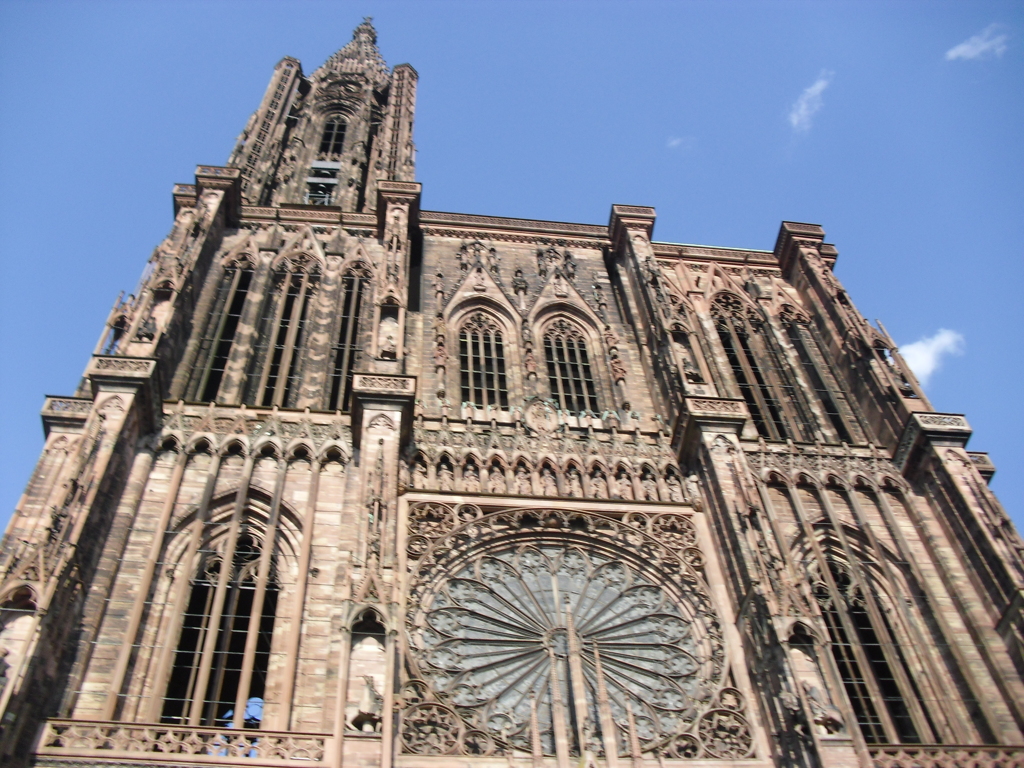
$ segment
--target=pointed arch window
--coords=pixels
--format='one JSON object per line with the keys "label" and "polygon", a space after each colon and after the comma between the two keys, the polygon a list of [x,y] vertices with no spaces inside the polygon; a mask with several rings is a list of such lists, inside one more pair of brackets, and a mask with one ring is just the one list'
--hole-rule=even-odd
{"label": "pointed arch window", "polygon": [[759,434],[767,440],[784,440],[788,438],[805,441],[813,440],[805,410],[797,395],[795,383],[784,365],[780,364],[777,354],[770,341],[762,337],[763,319],[733,294],[721,293],[712,302],[711,312],[720,341],[741,395],[746,402]]}
{"label": "pointed arch window", "polygon": [[198,359],[200,363],[195,369],[190,387],[190,400],[215,401],[221,384],[253,277],[253,267],[247,259],[231,262],[223,272],[205,333],[201,341]]}
{"label": "pointed arch window", "polygon": [[308,324],[320,278],[319,267],[311,258],[301,255],[292,261],[283,260],[273,275],[273,286],[264,301],[257,329],[256,341],[249,367],[246,403],[263,406],[294,406],[298,400],[300,379],[305,358],[304,352],[308,339]]}
{"label": "pointed arch window", "polygon": [[934,741],[934,729],[920,692],[889,619],[855,581],[848,565],[829,553],[825,555],[828,574],[819,578],[815,591],[829,633],[831,650],[862,734],[867,743],[920,743],[924,740]]}
{"label": "pointed arch window", "polygon": [[840,409],[840,403],[845,411],[852,413],[841,389],[830,386],[826,383],[832,379],[831,373],[811,330],[808,319],[795,311],[793,307],[786,305],[780,313],[779,319],[796,353],[808,382],[814,391],[834,431],[840,442],[852,443],[851,433]]}
{"label": "pointed arch window", "polygon": [[332,115],[326,120],[319,148],[318,159],[325,160],[337,160],[343,150],[346,127],[346,123],[340,115]]}
{"label": "pointed arch window", "polygon": [[359,331],[360,317],[367,287],[369,283],[369,274],[363,267],[348,270],[342,279],[340,306],[340,322],[332,351],[333,358],[328,409],[348,412],[351,407],[351,395],[353,372],[359,346]]}
{"label": "pointed arch window", "polygon": [[592,372],[585,337],[579,327],[560,317],[549,326],[544,335],[544,345],[550,389],[553,398],[562,410],[572,413],[577,413],[587,410],[599,412],[596,386]]}
{"label": "pointed arch window", "polygon": [[491,406],[506,410],[509,406],[505,354],[501,329],[492,319],[479,311],[463,324],[459,333],[460,376],[462,401],[480,409]]}
{"label": "pointed arch window", "polygon": [[272,556],[264,557],[259,540],[245,527],[230,550],[212,549],[206,552],[192,580],[190,597],[182,622],[178,643],[162,710],[161,723],[257,728],[261,722],[278,592]]}

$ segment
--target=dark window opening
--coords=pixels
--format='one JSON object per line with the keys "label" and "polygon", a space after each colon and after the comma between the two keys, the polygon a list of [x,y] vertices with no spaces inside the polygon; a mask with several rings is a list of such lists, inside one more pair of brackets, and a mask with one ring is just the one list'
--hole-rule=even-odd
{"label": "dark window opening", "polygon": [[564,320],[558,320],[544,336],[544,346],[551,394],[561,410],[575,414],[588,410],[600,413],[596,391],[585,340],[580,330]]}
{"label": "dark window opening", "polygon": [[322,159],[326,159],[342,154],[346,129],[346,124],[340,117],[335,116],[328,119],[324,129],[319,149],[319,154]]}
{"label": "dark window opening", "polygon": [[[220,616],[213,616],[217,587],[223,562],[217,554],[209,552],[192,583],[192,590],[183,620],[161,717],[162,723],[185,724],[196,720],[199,725],[229,727],[233,724],[236,705],[240,700],[245,708],[241,719],[245,728],[259,728],[261,721],[278,591],[276,583],[270,578],[264,588],[259,616],[254,615],[258,585],[256,575],[261,551],[251,536],[243,534],[230,558],[231,566]],[[255,625],[257,636],[250,670],[245,669],[245,651],[250,625]],[[204,665],[208,665],[208,680],[200,702],[197,688]],[[217,633],[210,659],[203,659],[210,632]],[[247,691],[241,691],[240,687],[247,671],[251,673]]]}
{"label": "dark window opening", "polygon": [[308,182],[305,198],[305,203],[313,205],[330,205],[332,200],[336,184],[326,183]]}
{"label": "dark window opening", "polygon": [[274,285],[264,301],[257,327],[256,338],[249,366],[245,402],[265,406],[294,407],[299,399],[301,378],[306,362],[305,352],[308,341],[308,322],[319,283],[319,275],[314,264],[308,273],[300,263],[289,271],[283,269],[274,274]]}
{"label": "dark window opening", "polygon": [[852,439],[838,408],[832,393],[826,385],[810,354],[800,329],[795,323],[790,323],[787,328],[787,334],[796,351],[802,367],[812,388],[813,388],[841,442],[852,443]]}
{"label": "dark window opening", "polygon": [[477,314],[460,331],[459,340],[460,374],[462,401],[481,409],[492,406],[502,409],[509,407],[505,356],[501,332],[497,326],[482,314]]}
{"label": "dark window opening", "polygon": [[368,280],[366,276],[350,271],[342,279],[341,320],[333,351],[334,362],[332,367],[330,394],[328,409],[349,412],[351,403],[351,391],[353,371],[358,351],[359,321],[362,308],[363,296]]}
{"label": "dark window opening", "polygon": [[870,744],[886,743],[888,741],[880,718],[875,708],[867,681],[863,674],[852,645],[844,629],[837,612],[833,606],[829,605],[822,610],[831,639],[831,649],[861,732],[866,742]]}

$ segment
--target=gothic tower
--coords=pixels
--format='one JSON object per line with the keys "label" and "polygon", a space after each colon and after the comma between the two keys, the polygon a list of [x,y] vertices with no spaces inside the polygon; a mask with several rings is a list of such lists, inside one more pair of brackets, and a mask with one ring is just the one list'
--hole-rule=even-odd
{"label": "gothic tower", "polygon": [[995,470],[985,454],[965,450],[971,431],[963,415],[935,412],[887,333],[866,323],[832,271],[838,254],[818,225],[783,222],[772,251],[654,242],[654,208],[614,205],[607,226],[421,211],[412,135],[417,74],[409,65],[387,68],[368,20],[345,46],[308,77],[297,60],[284,58],[225,167],[198,166],[194,183],[174,186],[174,228],[149,259],[138,294],[116,303],[76,393],[44,400],[45,447],[0,548],[0,764],[15,766],[297,766],[409,768],[683,768],[684,764],[872,768],[1024,765],[1024,545],[986,483]]}

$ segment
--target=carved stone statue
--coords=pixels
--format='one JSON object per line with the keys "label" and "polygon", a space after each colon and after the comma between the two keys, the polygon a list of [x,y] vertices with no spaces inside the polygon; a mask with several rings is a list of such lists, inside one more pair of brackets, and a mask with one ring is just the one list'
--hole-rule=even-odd
{"label": "carved stone statue", "polygon": [[695,473],[690,473],[686,480],[686,497],[690,504],[699,512],[702,508],[702,498],[698,479]]}
{"label": "carved stone statue", "polygon": [[644,500],[658,501],[659,497],[657,483],[650,469],[645,469],[641,477],[641,485],[644,496]]}
{"label": "carved stone statue", "polygon": [[507,489],[504,474],[500,467],[496,465],[492,465],[489,470],[488,483],[488,492],[493,493],[505,493]]}
{"label": "carved stone statue", "polygon": [[626,369],[621,359],[617,354],[613,354],[610,358],[609,362],[609,366],[612,371],[615,381],[623,381],[626,377]]}
{"label": "carved stone statue", "polygon": [[541,484],[542,495],[550,497],[558,496],[557,481],[550,467],[545,466],[542,471],[540,480]]}
{"label": "carved stone statue", "polygon": [[590,485],[592,497],[596,499],[606,499],[609,497],[608,488],[608,484],[604,474],[601,469],[595,468],[591,475]]}
{"label": "carved stone statue", "polygon": [[450,466],[445,463],[439,468],[437,476],[438,480],[438,488],[442,491],[450,491],[454,490],[454,474]]}
{"label": "carved stone statue", "polygon": [[515,492],[520,495],[533,495],[531,479],[529,473],[524,465],[521,464],[517,466],[515,473]]}
{"label": "carved stone statue", "polygon": [[569,251],[565,251],[563,259],[563,270],[566,277],[570,280],[574,280],[576,275],[576,263],[574,258]]}
{"label": "carved stone statue", "polygon": [[673,502],[684,502],[684,496],[683,489],[679,479],[673,471],[667,474],[665,481],[668,491],[669,500]]}
{"label": "carved stone statue", "polygon": [[575,467],[571,467],[566,476],[569,496],[575,498],[583,498],[583,489],[580,475],[578,471]]}
{"label": "carved stone statue", "polygon": [[537,371],[537,363],[532,349],[527,348],[524,358],[524,366],[526,369],[528,375],[536,375]]}
{"label": "carved stone statue", "polygon": [[620,468],[615,477],[613,494],[618,498],[626,500],[634,500],[634,495],[631,478],[624,468]]}
{"label": "carved stone statue", "polygon": [[441,338],[436,342],[434,353],[434,362],[436,367],[441,367],[445,365],[447,360],[447,353],[443,338]]}
{"label": "carved stone statue", "polygon": [[413,468],[412,475],[412,482],[414,489],[421,490],[427,488],[427,481],[428,477],[427,468],[421,461],[416,461]]}
{"label": "carved stone statue", "polygon": [[523,274],[522,269],[516,269],[512,282],[512,287],[515,294],[526,294],[529,289],[529,285]]}
{"label": "carved stone statue", "polygon": [[480,490],[480,479],[478,471],[474,464],[468,463],[464,468],[462,480],[464,490],[471,493],[478,493]]}
{"label": "carved stone statue", "polygon": [[606,346],[609,351],[616,349],[618,345],[619,340],[615,332],[611,329],[610,325],[606,325],[602,335],[605,342]]}

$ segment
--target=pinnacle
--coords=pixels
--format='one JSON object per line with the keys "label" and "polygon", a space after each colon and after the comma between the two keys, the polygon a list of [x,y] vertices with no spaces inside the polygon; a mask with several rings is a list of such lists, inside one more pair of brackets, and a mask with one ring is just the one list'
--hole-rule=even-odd
{"label": "pinnacle", "polygon": [[372,22],[372,17],[365,17],[353,32],[352,40],[328,59],[322,69],[343,72],[362,72],[374,80],[388,75],[388,67],[376,45],[377,34]]}

